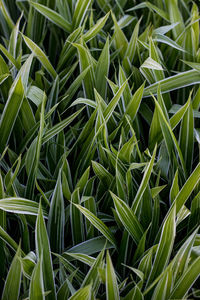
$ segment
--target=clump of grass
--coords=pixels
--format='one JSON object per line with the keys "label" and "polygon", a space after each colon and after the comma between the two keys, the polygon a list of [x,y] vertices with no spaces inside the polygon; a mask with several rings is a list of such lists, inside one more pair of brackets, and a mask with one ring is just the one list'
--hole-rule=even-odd
{"label": "clump of grass", "polygon": [[83,299],[165,300],[198,297],[200,258],[199,254],[200,240],[199,232],[200,180],[199,148],[200,138],[199,110],[200,104],[200,87],[199,8],[195,2],[171,0],[146,2],[105,0],[5,1],[1,0],[0,4],[0,95],[0,279],[1,299],[46,299],[50,300]]}

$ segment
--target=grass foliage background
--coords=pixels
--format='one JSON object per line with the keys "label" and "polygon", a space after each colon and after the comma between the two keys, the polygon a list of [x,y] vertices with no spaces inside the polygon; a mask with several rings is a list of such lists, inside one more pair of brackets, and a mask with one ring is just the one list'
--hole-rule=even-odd
{"label": "grass foliage background", "polygon": [[33,299],[61,300],[70,299],[109,299],[140,300],[199,299],[200,241],[199,227],[200,221],[200,112],[200,94],[199,1],[173,0],[130,1],[126,0],[38,0],[26,1],[0,0],[0,166],[0,287],[2,300]]}

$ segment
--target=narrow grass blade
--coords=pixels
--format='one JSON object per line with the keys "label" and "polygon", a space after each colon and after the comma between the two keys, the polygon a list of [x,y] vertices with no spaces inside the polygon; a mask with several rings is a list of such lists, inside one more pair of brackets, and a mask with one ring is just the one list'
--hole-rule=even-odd
{"label": "narrow grass blade", "polygon": [[197,279],[199,277],[200,257],[196,258],[198,259],[195,259],[184,273],[175,286],[170,296],[171,299],[183,299],[183,298],[189,290],[192,285]]}
{"label": "narrow grass blade", "polygon": [[109,252],[107,252],[106,257],[106,295],[108,300],[112,300],[113,299],[117,300],[120,299],[118,285],[116,276],[115,272]]}
{"label": "narrow grass blade", "polygon": [[155,146],[152,157],[147,167],[143,176],[143,178],[139,188],[135,197],[132,204],[131,209],[132,209],[134,213],[136,213],[138,208],[140,204],[140,199],[141,201],[142,196],[144,193],[148,184],[149,184],[150,177],[153,170],[153,167],[155,159],[156,154],[157,146]]}
{"label": "narrow grass blade", "polygon": [[84,41],[87,42],[96,36],[101,30],[104,26],[107,21],[110,14],[110,12],[105,15],[105,16],[98,20],[96,24],[89,29],[83,36]]}
{"label": "narrow grass blade", "polygon": [[58,124],[54,125],[51,129],[47,130],[43,137],[42,142],[43,144],[50,140],[50,139],[56,135],[60,132],[74,120],[80,113],[84,108],[84,107],[78,111],[73,114],[64,120],[60,121]]}
{"label": "narrow grass blade", "polygon": [[113,245],[103,236],[99,236],[83,242],[69,249],[68,249],[67,253],[80,253],[90,255],[97,253],[101,251],[105,248],[106,249],[113,248]]}
{"label": "narrow grass blade", "polygon": [[40,300],[44,300],[45,299],[44,292],[45,292],[44,289],[43,277],[42,268],[42,255],[41,257],[34,269],[33,272],[31,279],[29,293],[29,299],[32,300],[36,299]]}
{"label": "narrow grass blade", "polygon": [[163,225],[162,231],[160,239],[156,253],[154,261],[153,266],[148,279],[147,284],[148,285],[158,276],[159,276],[166,267],[169,261],[171,254],[174,242],[176,229],[175,221],[176,213],[176,207],[175,205],[166,219],[164,224]]}
{"label": "narrow grass blade", "polygon": [[22,83],[21,78],[20,78],[14,82],[10,91],[8,100],[2,114],[0,124],[0,132],[1,140],[0,151],[2,152],[4,149],[8,141],[10,136],[20,109],[24,98],[24,91]]}
{"label": "narrow grass blade", "polygon": [[142,237],[144,232],[142,227],[137,218],[134,214],[132,210],[128,206],[127,204],[114,194],[111,191],[111,195],[113,199],[115,207],[115,209],[122,223],[131,236],[135,242],[137,244],[138,244]]}
{"label": "narrow grass blade", "polygon": [[75,29],[80,26],[81,26],[84,18],[89,8],[91,3],[92,3],[92,0],[78,0],[76,3],[75,10],[73,16],[72,25],[73,29]]}
{"label": "narrow grass blade", "polygon": [[102,51],[97,64],[96,69],[96,88],[98,92],[102,97],[104,99],[106,99],[107,83],[107,79],[109,70],[110,60],[109,43],[109,39],[107,39],[106,43]]}
{"label": "narrow grass blade", "polygon": [[157,89],[160,84],[160,86],[163,94],[164,93],[171,91],[188,86],[198,84],[200,83],[200,75],[198,71],[194,70],[190,70],[190,71],[183,72],[173,76],[167,78],[153,84],[149,86],[144,89],[144,97],[147,97],[151,95],[152,94],[157,94]]}
{"label": "narrow grass blade", "polygon": [[42,256],[42,269],[44,285],[44,290],[46,291],[50,291],[50,292],[46,297],[47,300],[52,300],[56,299],[55,286],[53,271],[51,255],[49,241],[43,216],[42,210],[40,205],[37,219],[36,224],[36,231],[35,235],[36,251],[37,256],[40,260]]}
{"label": "narrow grass blade", "polygon": [[79,205],[76,205],[76,206],[83,214],[91,223],[91,224],[101,232],[115,247],[116,243],[115,239],[113,235],[108,228],[103,222],[87,209]]}
{"label": "narrow grass blade", "polygon": [[70,215],[71,227],[72,235],[73,245],[79,244],[79,243],[83,242],[84,238],[83,223],[82,215],[80,211],[77,206],[78,205],[80,205],[80,197],[79,188],[78,188],[73,191],[71,198],[70,211]]}
{"label": "narrow grass blade", "polygon": [[38,3],[30,1],[30,3],[35,9],[52,22],[61,28],[65,31],[69,33],[71,32],[71,25],[68,21],[55,11],[49,8],[48,7]]}
{"label": "narrow grass blade", "polygon": [[69,298],[69,300],[80,300],[78,299],[90,300],[91,298],[90,299],[91,295],[91,285],[89,285],[85,287],[78,290],[74,295]]}
{"label": "narrow grass blade", "polygon": [[99,269],[103,268],[104,263],[103,261],[104,251],[103,249],[97,257],[90,269],[85,278],[81,286],[82,288],[90,284],[92,285],[92,288],[95,293],[97,292],[100,285],[100,280],[98,272]]}
{"label": "narrow grass blade", "polygon": [[6,279],[2,296],[1,300],[6,300],[10,299],[17,300],[19,296],[20,292],[22,270],[22,268],[20,260],[20,250],[21,252],[20,245],[14,257],[11,265]]}
{"label": "narrow grass blade", "polygon": [[59,171],[59,175],[57,181],[52,197],[50,204],[50,208],[47,227],[49,235],[50,243],[52,251],[59,253],[63,252],[64,248],[64,227],[65,223],[64,206],[64,202],[62,189],[61,176],[61,171]]}
{"label": "narrow grass blade", "polygon": [[26,44],[32,52],[38,59],[44,67],[49,73],[53,78],[54,80],[57,76],[57,74],[49,60],[46,55],[37,44],[36,44],[30,39],[26,36],[22,34],[24,40]]}
{"label": "narrow grass blade", "polygon": [[[10,212],[15,213],[21,214],[36,215],[38,214],[38,210],[39,206],[37,202],[21,198],[6,198],[0,200],[0,209]],[[44,210],[43,209],[44,216],[47,217],[47,212]]]}
{"label": "narrow grass blade", "polygon": [[185,161],[186,167],[189,173],[190,173],[192,166],[193,157],[194,145],[194,120],[192,104],[190,102],[190,105],[182,120],[180,134],[180,148],[183,154],[184,159]]}

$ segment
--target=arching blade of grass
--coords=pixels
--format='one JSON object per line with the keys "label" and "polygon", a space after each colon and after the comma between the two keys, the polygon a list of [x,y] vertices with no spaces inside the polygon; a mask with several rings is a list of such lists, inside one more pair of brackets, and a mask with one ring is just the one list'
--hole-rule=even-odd
{"label": "arching blade of grass", "polygon": [[82,215],[80,211],[77,206],[78,205],[80,205],[80,197],[79,188],[78,188],[76,189],[75,189],[71,196],[70,213],[71,228],[72,234],[73,245],[83,242],[84,238],[83,234],[84,234],[83,220]]}
{"label": "arching blade of grass", "polygon": [[109,39],[107,39],[106,43],[102,52],[99,58],[96,68],[96,88],[98,92],[103,98],[104,99],[106,99],[107,81],[106,77],[108,76],[110,62],[109,43]]}
{"label": "arching blade of grass", "polygon": [[50,205],[50,209],[48,219],[48,224],[47,226],[49,234],[51,247],[52,251],[59,253],[63,252],[64,248],[64,226],[65,222],[64,207],[64,202],[62,189],[61,178],[61,170],[60,170],[56,185],[53,193]]}
{"label": "arching blade of grass", "polygon": [[98,290],[100,284],[100,280],[98,272],[99,269],[103,268],[104,262],[103,263],[104,250],[102,250],[94,262],[86,276],[81,286],[82,287],[89,285],[87,284],[92,284],[93,290],[96,293]]}
{"label": "arching blade of grass", "polygon": [[38,300],[43,300],[45,299],[44,290],[43,276],[42,269],[42,255],[41,257],[34,269],[33,272],[31,279],[29,294],[29,298],[30,300],[34,300],[37,297]]}
{"label": "arching blade of grass", "polygon": [[200,74],[198,71],[194,70],[190,70],[190,71],[183,72],[173,76],[167,78],[153,84],[149,86],[144,89],[144,97],[147,97],[151,95],[152,94],[157,94],[157,89],[159,85],[160,85],[162,93],[165,93],[171,91],[188,86],[193,85],[200,83]]}
{"label": "arching blade of grass", "polygon": [[46,102],[46,95],[44,92],[43,96],[41,108],[40,120],[40,124],[39,133],[37,137],[33,141],[26,156],[26,164],[27,168],[28,178],[26,189],[26,197],[32,199],[34,190],[36,177],[37,175],[40,157],[40,152],[42,145],[42,141],[44,126],[44,113]]}
{"label": "arching blade of grass", "polygon": [[101,30],[104,26],[107,21],[108,18],[110,14],[110,12],[106,14],[103,18],[99,19],[97,23],[88,30],[83,36],[84,41],[87,42],[96,36]]}
{"label": "arching blade of grass", "polygon": [[71,32],[71,24],[64,18],[59,14],[53,10],[43,5],[36,2],[34,2],[30,1],[30,3],[34,8],[48,19],[61,28],[65,31],[69,33]]}
{"label": "arching blade of grass", "polygon": [[60,121],[58,124],[54,125],[51,129],[47,130],[43,137],[42,142],[43,143],[45,143],[60,132],[74,120],[80,113],[84,108],[84,107],[78,111],[73,114],[64,120]]}
{"label": "arching blade of grass", "polygon": [[[180,161],[184,172],[186,175],[186,169],[185,162],[183,158],[183,155],[177,141],[175,136],[166,118],[160,105],[156,99],[154,97],[154,101],[157,108],[161,127],[167,148],[168,147],[170,143],[172,147],[168,148],[169,155],[171,158],[172,152],[173,151],[172,149],[174,143],[174,148],[175,148],[179,156]],[[159,93],[158,97],[162,98],[161,93],[157,92]]]}
{"label": "arching blade of grass", "polygon": [[178,213],[189,197],[196,186],[199,182],[200,178],[200,165],[199,163],[193,172],[187,180],[180,191],[176,197],[174,201],[175,204],[176,202],[176,214]]}
{"label": "arching blade of grass", "polygon": [[170,298],[173,299],[180,299],[184,297],[185,295],[189,290],[192,285],[197,279],[199,276],[200,257],[196,258],[198,259],[195,259],[184,273],[175,286],[170,295]]}
{"label": "arching blade of grass", "polygon": [[138,244],[144,232],[142,227],[137,218],[134,214],[132,210],[128,206],[127,204],[114,194],[111,191],[111,195],[113,199],[116,211],[122,223],[133,239],[136,243],[137,244]]}
{"label": "arching blade of grass", "polygon": [[20,109],[24,98],[24,89],[22,84],[21,77],[14,82],[10,91],[8,100],[2,114],[0,122],[0,132],[1,140],[0,151],[2,152],[4,149],[8,141],[10,136]]}
{"label": "arching blade of grass", "polygon": [[108,251],[106,255],[106,291],[107,299],[109,300],[116,299],[116,300],[120,299],[119,294],[118,285],[116,276],[111,259],[111,258]]}
{"label": "arching blade of grass", "polygon": [[36,44],[30,39],[26,36],[22,34],[24,40],[26,44],[33,53],[38,59],[44,67],[49,73],[53,78],[54,80],[57,76],[57,74],[49,60],[46,55],[37,44]]}
{"label": "arching blade of grass", "polygon": [[160,273],[164,270],[168,263],[170,258],[174,242],[176,230],[175,220],[176,212],[176,206],[174,206],[163,225],[161,236],[156,253],[152,269],[149,276],[147,283],[147,286],[154,280],[156,276],[160,275]]}
{"label": "arching blade of grass", "polygon": [[140,202],[141,198],[144,193],[149,182],[150,178],[152,172],[155,159],[156,154],[157,146],[155,146],[153,154],[151,159],[147,167],[143,176],[143,178],[139,188],[135,197],[132,204],[131,208],[136,215],[137,215],[136,213],[140,204]]}
{"label": "arching blade of grass", "polygon": [[21,278],[22,272],[22,268],[20,260],[20,250],[21,252],[20,245],[14,257],[8,273],[4,287],[4,288],[1,300],[5,300],[10,299],[17,300],[19,296],[20,292]]}
{"label": "arching blade of grass", "polygon": [[153,10],[162,18],[169,22],[169,16],[167,12],[154,5],[148,1],[144,2],[133,7],[128,10],[129,12],[132,11],[139,9],[147,8],[151,10]]}
{"label": "arching blade of grass", "polygon": [[180,147],[182,151],[184,159],[186,163],[186,167],[189,173],[191,171],[193,158],[194,144],[194,115],[192,105],[192,103],[190,103],[190,105],[187,111],[182,120],[181,126],[180,137]]}
{"label": "arching blade of grass", "polygon": [[114,246],[103,236],[99,236],[86,241],[75,246],[71,248],[66,252],[71,253],[80,253],[90,255],[97,253],[101,251],[105,248],[105,249],[114,248]]}
{"label": "arching blade of grass", "polygon": [[91,223],[94,226],[111,242],[115,247],[116,243],[115,239],[113,235],[108,228],[103,222],[87,209],[79,205],[76,205],[76,206],[84,215]]}
{"label": "arching blade of grass", "polygon": [[52,300],[56,299],[55,286],[54,278],[53,273],[52,262],[50,248],[49,241],[43,216],[42,210],[40,205],[37,219],[36,224],[35,242],[36,244],[36,253],[40,261],[41,258],[42,260],[42,271],[43,275],[44,287],[45,291],[50,291],[50,294],[46,295],[46,299],[51,300]]}
{"label": "arching blade of grass", "polygon": [[89,8],[91,3],[92,3],[92,0],[78,0],[76,3],[75,10],[73,16],[72,25],[73,29],[75,29],[81,25],[86,14]]}
{"label": "arching blade of grass", "polygon": [[[0,200],[0,209],[10,212],[15,213],[21,214],[36,215],[38,214],[38,210],[39,206],[37,202],[21,198],[6,198]],[[44,215],[47,219],[47,213],[44,209]]]}
{"label": "arching blade of grass", "polygon": [[10,16],[6,6],[5,5],[3,1],[1,1],[0,4],[0,8],[5,19],[11,31],[14,27],[14,24]]}
{"label": "arching blade of grass", "polygon": [[81,299],[90,300],[91,298],[91,285],[89,285],[85,287],[78,290],[74,295],[69,298],[69,300],[77,300]]}

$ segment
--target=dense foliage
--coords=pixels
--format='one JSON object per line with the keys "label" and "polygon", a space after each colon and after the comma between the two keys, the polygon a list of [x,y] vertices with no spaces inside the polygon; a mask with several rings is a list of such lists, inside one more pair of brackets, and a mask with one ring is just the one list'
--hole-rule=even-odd
{"label": "dense foliage", "polygon": [[152,0],[148,2],[128,0],[0,0],[0,191],[0,290],[2,300],[33,299],[61,300],[72,299],[111,299],[138,300],[197,299],[200,295],[199,289],[200,261],[200,148],[200,56],[199,1],[177,0]]}

